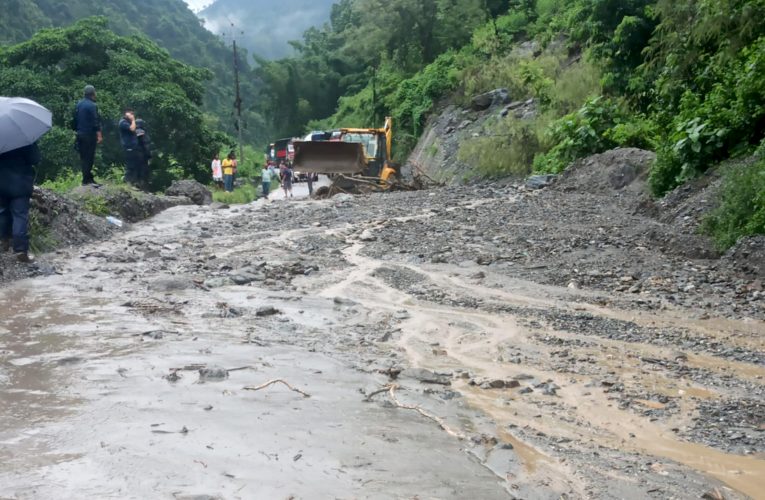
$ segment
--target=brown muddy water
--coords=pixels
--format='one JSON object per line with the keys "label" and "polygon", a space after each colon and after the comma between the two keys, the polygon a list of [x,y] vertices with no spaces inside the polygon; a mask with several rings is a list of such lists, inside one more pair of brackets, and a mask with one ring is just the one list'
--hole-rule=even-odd
{"label": "brown muddy water", "polygon": [[[724,331],[757,333],[735,337],[731,344],[763,350],[762,323],[728,320],[715,326],[682,322],[682,312],[635,313],[587,303],[587,293],[501,277],[491,286],[471,278],[478,267],[410,263],[365,257],[363,250],[375,241],[358,237],[362,229],[384,230],[372,216],[365,227],[345,223],[339,206],[331,200],[251,205],[230,211],[180,206],[114,236],[113,240],[50,258],[61,274],[17,282],[0,291],[0,498],[695,498],[716,489],[730,498],[764,498],[765,464],[762,455],[734,453],[690,440],[676,430],[692,427],[699,402],[743,396],[725,384],[732,380],[762,385],[764,367],[702,354],[688,354],[687,366],[711,377],[691,379],[640,359],[671,358],[667,349],[647,343],[612,340],[549,326],[538,310],[570,312],[584,308],[601,318],[629,319],[638,325],[681,325],[692,333],[725,337]],[[276,206],[298,218],[307,211],[326,211],[323,221],[284,231],[276,228],[255,233],[255,223]],[[364,395],[396,382],[398,399],[438,416],[468,439],[457,439],[420,413],[394,406],[383,392],[365,401]],[[525,313],[445,302],[444,298],[465,296],[520,309]],[[308,252],[318,269],[273,276],[270,269],[292,267]],[[241,268],[265,275],[243,284],[209,281],[235,274]],[[255,392],[243,389],[279,378],[311,395],[307,399],[279,384]],[[633,405],[604,390],[605,378],[619,380]],[[481,380],[516,379],[521,383],[510,389],[481,389]],[[228,375],[216,380],[201,380],[199,367],[220,368]],[[446,378],[433,385],[410,369],[424,369]],[[559,360],[563,348],[578,362],[563,366]],[[546,383],[558,387],[546,396],[537,385]],[[275,307],[276,314],[260,314],[263,306]]]}

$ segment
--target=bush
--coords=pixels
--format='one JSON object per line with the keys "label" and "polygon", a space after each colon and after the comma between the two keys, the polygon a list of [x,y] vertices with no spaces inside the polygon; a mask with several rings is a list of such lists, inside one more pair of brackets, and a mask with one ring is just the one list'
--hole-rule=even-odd
{"label": "bush", "polygon": [[64,169],[53,179],[42,182],[41,187],[54,191],[61,194],[65,194],[77,187],[81,185],[81,174],[70,169]]}
{"label": "bush", "polygon": [[56,247],[58,243],[51,233],[50,228],[41,223],[39,214],[36,209],[31,209],[29,215],[29,226],[30,246],[31,252],[39,254],[50,251]]}
{"label": "bush", "polygon": [[693,178],[721,160],[750,150],[762,139],[765,131],[765,36],[742,51],[737,58],[723,65],[710,67],[699,79],[717,81],[707,93],[686,90],[680,100],[679,108],[670,118],[670,132],[659,149],[656,167],[652,172],[650,180],[654,194],[661,195],[689,179]]}
{"label": "bush", "polygon": [[612,100],[598,97],[589,101],[576,112],[565,116],[554,123],[548,131],[548,142],[554,146],[547,153],[538,155],[534,160],[534,170],[540,172],[558,173],[564,170],[575,160],[591,154],[602,152],[617,146],[615,142],[607,136],[607,132],[622,121],[622,111],[617,103]]}
{"label": "bush", "polygon": [[758,234],[765,234],[765,157],[747,165],[732,165],[726,168],[723,173],[723,183],[719,199],[719,206],[704,221],[702,225],[702,231],[712,236],[719,249],[724,250],[735,244],[741,237]]}
{"label": "bush", "polygon": [[544,139],[544,132],[549,123],[549,118],[545,116],[540,116],[530,120],[505,119],[491,129],[491,135],[467,140],[461,145],[458,155],[459,160],[475,167],[479,174],[486,177],[499,177],[510,175],[522,177],[530,173],[534,157],[545,150]]}
{"label": "bush", "polygon": [[219,191],[213,191],[213,197],[214,201],[227,204],[244,204],[252,202],[258,198],[256,186],[247,184],[242,186],[235,188],[233,192]]}
{"label": "bush", "polygon": [[656,123],[642,116],[630,114],[621,102],[610,99],[598,97],[588,101],[576,112],[563,117],[554,123],[547,132],[546,142],[550,145],[549,152],[537,155],[534,161],[534,170],[538,172],[558,173],[564,170],[574,161],[589,155],[603,152],[616,147],[635,147],[645,149],[654,149],[658,132]]}
{"label": "bush", "polygon": [[458,80],[455,69],[457,57],[454,52],[448,52],[438,57],[435,61],[411,78],[402,81],[393,97],[394,106],[391,106],[394,120],[394,125],[399,131],[397,145],[398,158],[404,158],[416,143],[422,131],[427,116],[433,108],[436,101],[447,93],[455,88]]}

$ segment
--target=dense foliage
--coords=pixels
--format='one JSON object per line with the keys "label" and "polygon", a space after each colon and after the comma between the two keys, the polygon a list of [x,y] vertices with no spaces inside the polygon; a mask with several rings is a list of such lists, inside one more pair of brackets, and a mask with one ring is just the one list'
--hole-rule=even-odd
{"label": "dense foliage", "polygon": [[704,222],[704,229],[713,236],[718,247],[723,250],[733,245],[740,237],[758,234],[765,234],[765,158],[760,157],[757,161],[747,164],[735,164],[727,166],[723,171],[723,186],[719,201],[720,205]]}
{"label": "dense foliage", "polygon": [[77,164],[72,148],[74,135],[70,127],[74,103],[79,99],[86,84],[95,85],[98,90],[98,102],[103,121],[105,140],[99,150],[98,175],[105,176],[124,161],[116,126],[125,106],[132,106],[147,123],[156,151],[153,167],[157,187],[164,185],[172,178],[191,177],[205,179],[207,161],[226,139],[221,133],[213,131],[205,122],[201,106],[205,91],[204,83],[211,77],[209,71],[192,67],[171,58],[169,54],[151,41],[141,36],[120,37],[108,30],[106,19],[90,18],[78,22],[71,27],[43,29],[27,42],[0,49],[0,94],[28,96],[54,111],[54,128],[41,142],[43,161],[39,169],[40,180],[52,179],[68,168]]}
{"label": "dense foliage", "polygon": [[[232,135],[236,132],[236,124],[233,118],[234,86],[232,73],[233,59],[232,51],[216,36],[204,28],[197,17],[189,10],[183,0],[132,0],[128,2],[113,0],[8,0],[3,2],[3,13],[0,17],[0,46],[24,42],[42,28],[68,26],[81,19],[93,16],[101,16],[109,20],[109,29],[119,35],[127,36],[141,34],[147,36],[169,52],[171,56],[185,63],[210,70],[212,77],[205,82],[203,109],[209,114],[208,121]],[[256,79],[252,77],[243,52],[240,62],[242,70],[242,95],[245,108],[244,138],[253,142],[265,140],[262,117],[255,112]]]}

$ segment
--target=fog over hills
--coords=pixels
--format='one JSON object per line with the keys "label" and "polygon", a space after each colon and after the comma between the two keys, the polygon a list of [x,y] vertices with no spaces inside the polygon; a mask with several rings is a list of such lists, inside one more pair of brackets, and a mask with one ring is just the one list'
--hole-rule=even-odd
{"label": "fog over hills", "polygon": [[[291,54],[293,50],[288,41],[300,39],[304,31],[312,26],[320,26],[329,19],[329,14],[334,0],[217,0],[197,13],[205,22],[205,26],[214,33],[231,36],[235,31],[237,40],[251,53],[269,59],[276,59]],[[209,3],[209,0],[188,0],[189,6],[195,10],[200,4]]]}

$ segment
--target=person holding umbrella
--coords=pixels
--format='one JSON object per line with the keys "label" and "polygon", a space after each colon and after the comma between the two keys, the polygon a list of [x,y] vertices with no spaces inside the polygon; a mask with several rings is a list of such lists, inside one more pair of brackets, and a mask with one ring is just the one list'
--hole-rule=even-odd
{"label": "person holding umbrella", "polygon": [[82,185],[87,185],[91,184],[97,187],[99,186],[95,181],[93,175],[93,169],[97,144],[102,143],[102,135],[100,119],[96,102],[96,90],[91,84],[84,87],[84,97],[76,105],[74,112],[73,127],[76,132],[76,148],[79,154],[81,162],[82,178]]}
{"label": "person holding umbrella", "polygon": [[36,173],[33,167],[40,162],[40,152],[36,141],[51,128],[51,112],[29,99],[0,97],[0,249],[7,251],[12,248],[18,260],[27,263],[32,262],[33,258],[29,252],[29,243],[28,226],[30,203]]}

